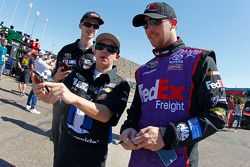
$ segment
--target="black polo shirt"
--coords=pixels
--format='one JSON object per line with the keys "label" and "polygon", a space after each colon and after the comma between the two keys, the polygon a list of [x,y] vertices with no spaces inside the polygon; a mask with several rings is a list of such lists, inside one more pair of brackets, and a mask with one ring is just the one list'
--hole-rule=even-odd
{"label": "black polo shirt", "polygon": [[91,68],[80,72],[74,71],[68,76],[67,76],[63,82],[73,93],[93,102],[106,105],[110,110],[114,114],[107,123],[104,123],[91,118],[81,111],[72,105],[65,107],[67,113],[63,122],[64,128],[63,128],[73,139],[86,144],[96,144],[107,145],[110,140],[112,136],[111,126],[115,126],[118,122],[122,114],[126,107],[130,89],[128,82],[124,80],[116,73],[117,71],[116,67],[113,67],[113,69],[107,73],[101,75],[94,80],[94,76],[95,64],[93,64]]}
{"label": "black polo shirt", "polygon": [[89,68],[95,61],[95,59],[92,51],[92,47],[83,51],[83,50],[80,49],[79,44],[80,39],[78,39],[73,43],[69,44],[63,47],[59,52],[57,56],[57,60],[55,68],[55,73],[59,67],[61,63],[65,63],[64,62],[68,64],[68,68],[71,70],[75,70],[76,69],[80,70]]}

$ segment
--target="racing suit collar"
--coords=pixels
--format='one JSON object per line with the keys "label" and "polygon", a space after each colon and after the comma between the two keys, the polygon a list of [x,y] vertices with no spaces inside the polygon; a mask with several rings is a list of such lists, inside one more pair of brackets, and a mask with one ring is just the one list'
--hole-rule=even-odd
{"label": "racing suit collar", "polygon": [[185,45],[179,36],[178,38],[177,36],[177,41],[174,43],[165,48],[157,49],[153,49],[152,51],[155,56],[160,57],[166,55],[166,54],[175,52],[179,49],[185,47]]}

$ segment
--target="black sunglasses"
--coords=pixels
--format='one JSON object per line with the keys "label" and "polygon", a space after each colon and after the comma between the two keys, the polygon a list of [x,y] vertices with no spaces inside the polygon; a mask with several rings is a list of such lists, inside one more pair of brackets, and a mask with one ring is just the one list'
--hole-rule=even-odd
{"label": "black sunglasses", "polygon": [[99,29],[100,26],[98,24],[94,24],[89,22],[85,22],[81,23],[81,24],[89,28],[92,27],[94,27],[92,28],[96,30]]}
{"label": "black sunglasses", "polygon": [[119,53],[119,49],[116,47],[112,45],[108,45],[103,43],[98,43],[95,45],[95,49],[98,50],[102,50],[106,48],[108,52],[113,54],[114,53]]}
{"label": "black sunglasses", "polygon": [[148,23],[152,26],[157,26],[161,24],[163,22],[161,21],[165,19],[158,19],[150,18],[147,22],[145,19],[145,24],[143,25],[144,29],[147,29],[148,27]]}

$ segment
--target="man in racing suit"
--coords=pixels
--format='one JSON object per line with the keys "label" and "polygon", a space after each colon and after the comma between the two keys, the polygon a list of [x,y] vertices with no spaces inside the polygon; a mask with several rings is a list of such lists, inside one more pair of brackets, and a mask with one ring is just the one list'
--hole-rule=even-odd
{"label": "man in racing suit", "polygon": [[[225,116],[227,108],[227,103],[223,83],[215,63],[215,53],[211,51],[186,47],[180,38],[176,34],[177,19],[173,8],[163,2],[155,2],[147,6],[144,14],[140,14],[134,17],[133,24],[135,27],[144,26],[146,34],[151,43],[155,48],[153,51],[155,57],[139,68],[136,72],[136,89],[133,101],[131,107],[127,110],[128,116],[121,128],[121,132],[120,139],[124,148],[132,151],[129,163],[129,167],[164,167],[165,162],[170,162],[166,165],[181,167],[188,166],[198,166],[198,142],[213,134],[224,127],[225,123]],[[168,150],[172,150],[177,155],[177,159],[173,159],[167,153]],[[165,156],[161,156],[159,152],[166,152]]]}

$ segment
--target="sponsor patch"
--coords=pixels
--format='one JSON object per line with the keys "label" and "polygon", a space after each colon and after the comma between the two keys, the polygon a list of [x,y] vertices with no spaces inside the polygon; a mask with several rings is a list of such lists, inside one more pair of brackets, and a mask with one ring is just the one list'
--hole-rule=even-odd
{"label": "sponsor patch", "polygon": [[76,74],[77,78],[82,81],[85,81],[85,79],[81,74],[77,73]]}
{"label": "sponsor patch", "polygon": [[174,71],[179,70],[177,71],[183,70],[183,55],[179,54],[178,55],[174,55],[169,58],[169,64],[167,70],[168,71]]}
{"label": "sponsor patch", "polygon": [[183,123],[179,123],[177,126],[177,134],[180,140],[182,141],[186,140],[189,136],[189,134],[190,132],[188,127],[187,124],[186,124],[182,122]]}
{"label": "sponsor patch", "polygon": [[107,87],[113,88],[117,85],[115,83],[110,83],[105,86]]}
{"label": "sponsor patch", "polygon": [[158,62],[159,61],[151,61],[147,63],[146,66],[150,68],[153,68],[157,66]]}
{"label": "sponsor patch", "polygon": [[193,118],[189,120],[188,119],[188,124],[190,128],[192,136],[192,139],[196,139],[202,137],[202,131],[198,120],[195,116],[195,118]]}
{"label": "sponsor patch", "polygon": [[86,93],[88,89],[88,87],[89,87],[87,83],[80,81],[78,81],[76,85],[76,87],[85,91]]}
{"label": "sponsor patch", "polygon": [[176,64],[183,63],[183,55],[179,54],[180,55],[174,55],[169,58],[169,62],[172,64]]}
{"label": "sponsor patch", "polygon": [[206,75],[209,76],[213,76],[220,75],[219,71],[208,71]]}
{"label": "sponsor patch", "polygon": [[143,73],[142,75],[146,75],[152,73],[156,71],[156,69],[154,69]]}
{"label": "sponsor patch", "polygon": [[169,64],[167,70],[168,71],[179,71],[183,70],[183,64]]}
{"label": "sponsor patch", "polygon": [[103,90],[108,93],[109,93],[113,90],[110,88],[106,87],[101,90]]}
{"label": "sponsor patch", "polygon": [[224,108],[218,107],[213,107],[215,108],[211,108],[210,111],[211,111],[217,115],[224,118],[226,114],[226,112]]}
{"label": "sponsor patch", "polygon": [[223,88],[224,86],[222,80],[218,80],[214,83],[211,81],[206,81],[206,86],[208,90],[213,89],[219,88]]}
{"label": "sponsor patch", "polygon": [[65,53],[64,56],[68,58],[66,59],[71,59],[72,57],[71,53]]}
{"label": "sponsor patch", "polygon": [[227,102],[226,98],[221,98],[218,96],[213,97],[211,98],[212,104],[212,106],[216,106],[218,103],[219,102],[223,102],[227,103]]}

